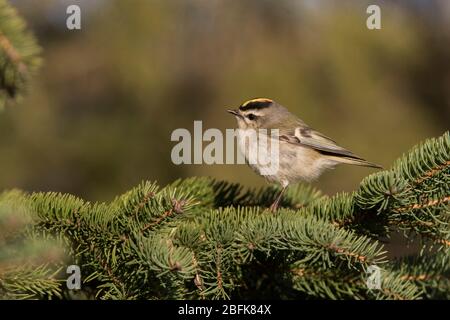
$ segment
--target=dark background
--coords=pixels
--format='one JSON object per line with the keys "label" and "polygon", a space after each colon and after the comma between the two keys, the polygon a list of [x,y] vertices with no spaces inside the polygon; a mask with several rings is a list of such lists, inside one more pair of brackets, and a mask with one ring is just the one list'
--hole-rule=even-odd
{"label": "dark background", "polygon": [[[192,165],[176,166],[171,163],[170,152],[175,143],[170,141],[171,132],[177,128],[193,129],[193,120],[203,120],[203,128],[233,128],[236,122],[224,110],[252,97],[270,97],[283,104],[313,127],[365,158],[389,168],[396,159],[420,141],[441,134],[450,127],[450,1],[309,1],[280,0],[240,1],[112,1],[42,1],[22,0],[12,2],[27,21],[43,48],[44,63],[25,98],[20,104],[6,108],[0,115],[0,190],[19,187],[29,191],[54,191],[69,192],[91,200],[107,201],[146,179],[167,183],[179,177],[206,175],[242,183],[247,186],[265,185],[264,181],[244,165]],[[342,166],[324,175],[315,185],[327,194],[355,190],[362,179],[374,169]],[[69,4],[79,4],[82,11],[82,30],[72,32],[66,28],[66,9]],[[382,29],[370,31],[366,27],[368,4],[379,4],[382,11]]]}

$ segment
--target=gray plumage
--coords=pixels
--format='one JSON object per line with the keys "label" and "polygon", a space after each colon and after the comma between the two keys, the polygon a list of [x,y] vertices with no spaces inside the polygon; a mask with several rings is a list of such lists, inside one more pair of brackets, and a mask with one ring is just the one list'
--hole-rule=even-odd
{"label": "gray plumage", "polygon": [[[300,119],[291,113],[283,106],[272,100],[265,98],[255,98],[244,103],[236,110],[228,110],[235,115],[240,129],[244,132],[250,129],[256,130],[261,129],[279,129],[277,138],[279,147],[279,169],[276,174],[264,176],[268,181],[279,183],[283,186],[283,190],[272,206],[271,210],[276,210],[278,203],[285,188],[290,184],[302,181],[310,181],[319,177],[322,172],[339,164],[347,164],[377,168],[382,168],[379,165],[369,162],[350,151],[340,146],[333,140],[310,127]],[[246,144],[240,139],[240,147],[247,159],[249,152],[255,152],[255,148]],[[261,175],[261,167],[256,164],[249,164],[257,173]]]}

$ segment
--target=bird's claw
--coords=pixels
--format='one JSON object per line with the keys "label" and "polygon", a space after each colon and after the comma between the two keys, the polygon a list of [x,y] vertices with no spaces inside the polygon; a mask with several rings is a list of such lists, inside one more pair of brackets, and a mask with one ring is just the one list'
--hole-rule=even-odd
{"label": "bird's claw", "polygon": [[272,213],[276,213],[276,212],[278,209],[278,203],[276,200],[269,208],[269,209]]}

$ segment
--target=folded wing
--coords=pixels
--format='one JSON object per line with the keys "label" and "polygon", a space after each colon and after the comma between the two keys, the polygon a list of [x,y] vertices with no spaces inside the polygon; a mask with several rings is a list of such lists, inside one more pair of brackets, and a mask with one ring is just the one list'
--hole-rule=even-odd
{"label": "folded wing", "polygon": [[302,123],[301,125],[296,127],[294,131],[280,130],[280,140],[306,147],[314,149],[323,154],[331,157],[335,159],[339,162],[358,165],[378,168],[382,168],[381,166],[369,162],[350,151],[338,145],[335,141],[315,130],[307,126]]}

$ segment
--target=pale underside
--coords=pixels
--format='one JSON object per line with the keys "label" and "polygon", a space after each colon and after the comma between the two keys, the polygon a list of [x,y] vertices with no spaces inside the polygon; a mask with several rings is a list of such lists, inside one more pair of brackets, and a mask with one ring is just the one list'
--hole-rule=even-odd
{"label": "pale underside", "polygon": [[[285,186],[302,181],[311,181],[319,177],[325,170],[332,168],[340,162],[324,155],[312,148],[299,145],[285,140],[280,137],[268,139],[266,135],[259,134],[257,139],[249,139],[247,130],[243,130],[238,136],[238,145],[248,164],[258,174],[263,176],[270,182],[275,182]],[[276,171],[265,175],[263,169],[273,165],[276,161],[278,163]],[[272,145],[278,145],[278,152],[274,152]],[[252,156],[257,155],[257,161],[249,161]],[[266,140],[266,143],[261,143]]]}

